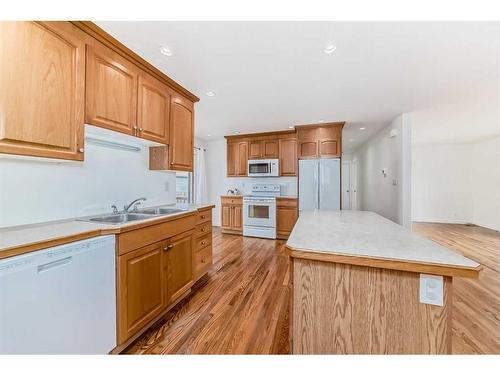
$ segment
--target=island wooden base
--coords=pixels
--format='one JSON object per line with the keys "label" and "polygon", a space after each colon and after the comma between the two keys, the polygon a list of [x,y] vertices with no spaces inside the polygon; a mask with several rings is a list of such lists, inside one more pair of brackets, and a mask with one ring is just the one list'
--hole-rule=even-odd
{"label": "island wooden base", "polygon": [[419,303],[419,273],[295,258],[291,257],[292,278],[290,340],[293,354],[451,354],[452,277],[444,277],[444,307]]}

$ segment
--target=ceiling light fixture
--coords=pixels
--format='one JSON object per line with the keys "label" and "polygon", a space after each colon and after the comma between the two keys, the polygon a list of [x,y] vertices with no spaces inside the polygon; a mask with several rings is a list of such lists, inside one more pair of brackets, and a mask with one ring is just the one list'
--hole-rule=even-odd
{"label": "ceiling light fixture", "polygon": [[206,93],[206,95],[210,97],[214,97],[215,96],[215,92],[214,92],[210,90],[209,89]]}
{"label": "ceiling light fixture", "polygon": [[335,44],[331,43],[329,44],[325,47],[323,51],[325,54],[329,54],[333,53],[336,50],[337,46],[336,48]]}
{"label": "ceiling light fixture", "polygon": [[365,130],[367,128],[363,127],[358,128],[361,130]]}
{"label": "ceiling light fixture", "polygon": [[294,129],[294,126],[288,126],[289,129]]}
{"label": "ceiling light fixture", "polygon": [[169,47],[165,46],[161,46],[160,51],[160,53],[166,56],[172,56],[173,54],[173,53],[170,49]]}
{"label": "ceiling light fixture", "polygon": [[319,123],[324,123],[324,120],[322,119],[317,122]]}
{"label": "ceiling light fixture", "polygon": [[240,134],[240,132],[238,131],[234,131],[234,134]]}

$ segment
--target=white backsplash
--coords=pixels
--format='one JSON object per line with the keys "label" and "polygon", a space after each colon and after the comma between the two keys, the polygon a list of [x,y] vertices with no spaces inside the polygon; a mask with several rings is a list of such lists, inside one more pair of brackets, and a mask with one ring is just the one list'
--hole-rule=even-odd
{"label": "white backsplash", "polygon": [[297,177],[276,177],[254,178],[243,177],[239,178],[231,178],[227,180],[227,190],[237,188],[242,194],[246,195],[251,194],[252,186],[254,184],[279,184],[281,187],[281,195],[293,196],[297,196]]}
{"label": "white backsplash", "polygon": [[113,149],[87,144],[85,148],[85,162],[63,162],[0,158],[0,227],[28,224],[110,212],[112,203],[120,207],[139,197],[147,197],[146,206],[175,203],[175,172],[150,171],[148,166],[149,162],[149,149],[143,145],[140,152]]}

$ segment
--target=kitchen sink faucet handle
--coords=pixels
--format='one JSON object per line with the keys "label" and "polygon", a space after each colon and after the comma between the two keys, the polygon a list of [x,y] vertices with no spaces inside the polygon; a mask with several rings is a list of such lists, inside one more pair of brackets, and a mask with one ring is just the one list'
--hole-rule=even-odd
{"label": "kitchen sink faucet handle", "polygon": [[116,205],[112,205],[111,207],[113,210],[113,214],[117,214],[118,212],[117,206]]}

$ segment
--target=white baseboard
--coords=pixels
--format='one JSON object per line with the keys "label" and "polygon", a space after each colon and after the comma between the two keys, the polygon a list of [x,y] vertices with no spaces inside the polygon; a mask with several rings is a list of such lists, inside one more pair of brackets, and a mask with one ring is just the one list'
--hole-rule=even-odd
{"label": "white baseboard", "polygon": [[416,218],[411,220],[413,221],[411,222],[423,222],[434,223],[453,224],[471,224],[471,222],[463,220],[457,220],[443,219],[423,218]]}
{"label": "white baseboard", "polygon": [[496,231],[500,232],[500,228],[496,228],[490,225],[484,223],[478,222],[471,222],[463,220],[438,219],[428,218],[416,218],[411,220],[413,221],[411,222],[422,223],[430,223],[451,224],[471,224],[475,225]]}

